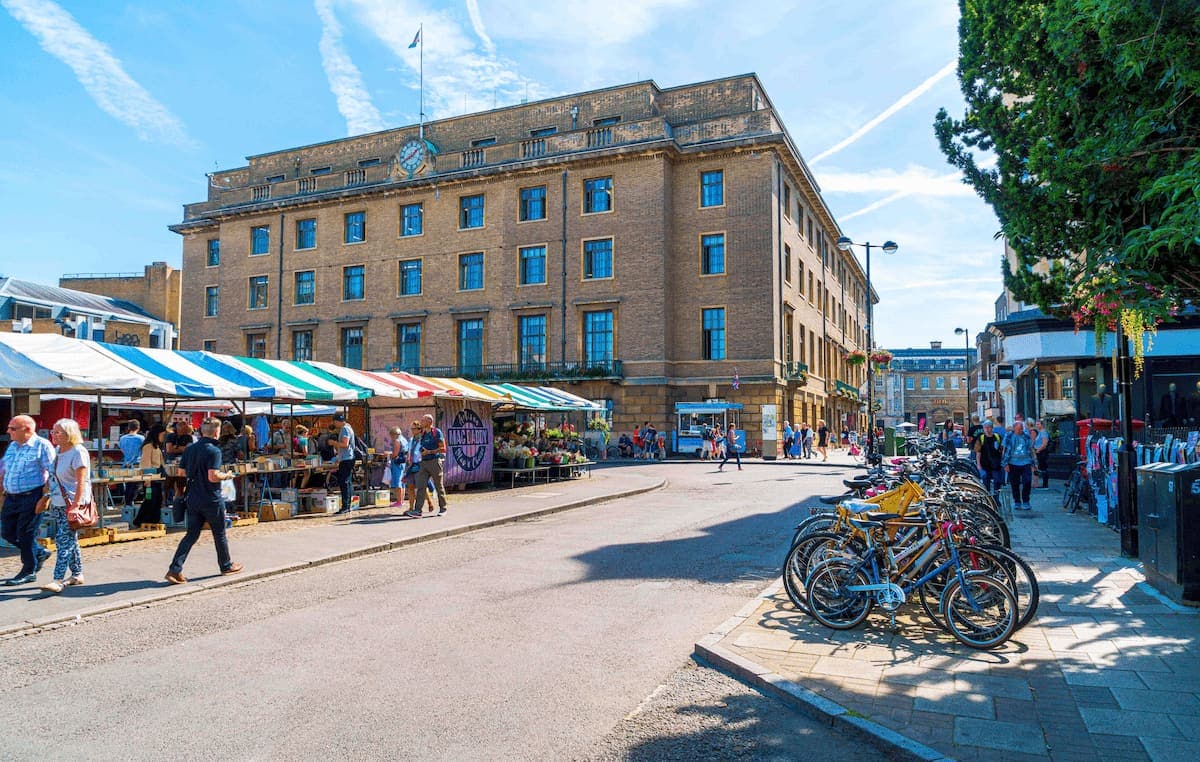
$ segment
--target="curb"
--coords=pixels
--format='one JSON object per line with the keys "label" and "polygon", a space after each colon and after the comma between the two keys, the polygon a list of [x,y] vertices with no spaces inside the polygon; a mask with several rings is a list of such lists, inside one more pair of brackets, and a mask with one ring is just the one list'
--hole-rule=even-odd
{"label": "curb", "polygon": [[656,484],[519,513],[512,513],[492,519],[371,545],[322,557],[229,576],[219,576],[205,581],[159,588],[139,598],[103,604],[69,614],[60,614],[0,627],[0,640],[29,635],[79,622],[84,619],[125,609],[147,607],[161,602],[223,587],[249,583],[306,569],[351,560],[427,542],[458,536],[470,532],[509,524],[522,520],[542,517],[653,491],[663,488],[669,481],[661,477]]}
{"label": "curb", "polygon": [[950,762],[953,758],[853,712],[845,707],[786,678],[719,644],[725,637],[754,614],[765,599],[777,594],[782,588],[782,580],[776,580],[737,613],[695,644],[694,656],[798,710],[807,716],[827,724],[835,730],[859,739],[875,747],[892,759],[928,762]]}

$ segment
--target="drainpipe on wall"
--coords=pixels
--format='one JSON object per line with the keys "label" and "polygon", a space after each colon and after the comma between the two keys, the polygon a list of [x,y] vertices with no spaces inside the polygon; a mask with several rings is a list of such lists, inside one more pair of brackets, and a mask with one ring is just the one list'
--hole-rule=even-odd
{"label": "drainpipe on wall", "polygon": [[563,170],[562,175],[561,234],[561,321],[560,332],[561,336],[560,355],[560,362],[565,363],[567,343],[566,331],[567,325],[567,180],[567,170]]}
{"label": "drainpipe on wall", "polygon": [[282,359],[281,355],[282,347],[282,318],[283,296],[283,277],[284,269],[283,265],[284,247],[284,229],[285,215],[281,211],[280,218],[280,228],[278,248],[279,255],[277,289],[277,316],[276,359]]}

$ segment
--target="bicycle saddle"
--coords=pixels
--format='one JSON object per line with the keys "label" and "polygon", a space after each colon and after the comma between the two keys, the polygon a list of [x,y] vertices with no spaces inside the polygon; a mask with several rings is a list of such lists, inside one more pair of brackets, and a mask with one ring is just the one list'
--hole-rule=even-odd
{"label": "bicycle saddle", "polygon": [[870,528],[883,527],[885,521],[896,518],[896,514],[882,513],[866,513],[855,516],[849,518],[850,523],[857,527],[865,529]]}
{"label": "bicycle saddle", "polygon": [[843,483],[848,489],[855,490],[864,489],[873,485],[873,480],[866,478],[853,478],[851,479],[844,479]]}
{"label": "bicycle saddle", "polygon": [[822,496],[817,499],[822,503],[828,505],[836,505],[841,503],[851,497],[850,493],[834,496]]}

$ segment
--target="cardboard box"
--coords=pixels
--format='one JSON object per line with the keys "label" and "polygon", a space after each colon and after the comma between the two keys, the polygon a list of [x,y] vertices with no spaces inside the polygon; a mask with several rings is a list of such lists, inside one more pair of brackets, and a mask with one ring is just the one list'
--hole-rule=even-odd
{"label": "cardboard box", "polygon": [[264,522],[285,520],[292,518],[293,512],[293,504],[280,501],[262,503],[259,510],[259,519]]}
{"label": "cardboard box", "polygon": [[284,488],[280,490],[280,498],[283,502],[298,503],[299,497],[298,490],[295,488]]}

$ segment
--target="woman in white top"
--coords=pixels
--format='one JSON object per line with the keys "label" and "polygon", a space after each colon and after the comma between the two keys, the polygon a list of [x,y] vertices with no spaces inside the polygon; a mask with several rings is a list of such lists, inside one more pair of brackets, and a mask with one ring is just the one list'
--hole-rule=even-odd
{"label": "woman in white top", "polygon": [[[77,531],[70,529],[67,518],[68,510],[82,503],[89,503],[92,499],[90,472],[90,456],[82,444],[82,435],[78,424],[74,419],[64,418],[54,424],[50,438],[58,451],[49,485],[51,506],[50,511],[56,527],[55,539],[57,554],[53,580],[42,587],[45,591],[56,594],[62,592],[65,586],[83,584],[82,566]],[[72,577],[66,578],[68,567],[72,573]]]}

